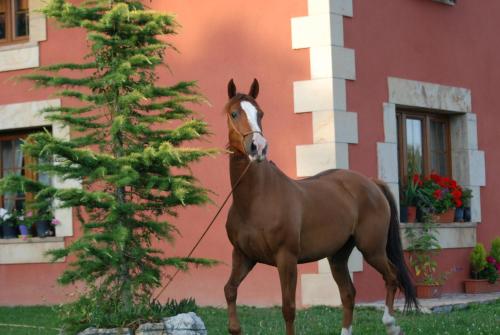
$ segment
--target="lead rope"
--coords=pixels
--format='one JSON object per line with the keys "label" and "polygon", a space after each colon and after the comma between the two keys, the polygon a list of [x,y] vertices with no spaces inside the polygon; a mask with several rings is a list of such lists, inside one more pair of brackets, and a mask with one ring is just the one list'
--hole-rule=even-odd
{"label": "lead rope", "polygon": [[[222,204],[219,208],[215,215],[206,228],[196,243],[188,254],[185,258],[191,257],[193,253],[212,226],[224,207],[236,188],[239,184],[242,179],[247,172],[251,164],[250,160],[242,173],[231,189],[229,193],[226,197]],[[180,271],[182,269],[178,268],[177,269],[174,274],[170,277],[168,281],[162,288],[159,293],[155,296],[154,300],[157,300],[159,297],[172,282]]]}

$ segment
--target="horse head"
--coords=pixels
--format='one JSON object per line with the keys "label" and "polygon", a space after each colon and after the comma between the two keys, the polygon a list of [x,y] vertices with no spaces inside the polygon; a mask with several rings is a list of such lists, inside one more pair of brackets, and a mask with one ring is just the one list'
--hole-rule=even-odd
{"label": "horse head", "polygon": [[259,84],[256,78],[254,80],[248,94],[238,93],[232,78],[228,84],[228,92],[229,100],[224,109],[224,113],[226,114],[229,131],[229,147],[235,151],[247,156],[252,161],[256,161],[260,162],[266,159],[268,144],[262,132],[261,122],[263,113],[256,101],[259,91]]}

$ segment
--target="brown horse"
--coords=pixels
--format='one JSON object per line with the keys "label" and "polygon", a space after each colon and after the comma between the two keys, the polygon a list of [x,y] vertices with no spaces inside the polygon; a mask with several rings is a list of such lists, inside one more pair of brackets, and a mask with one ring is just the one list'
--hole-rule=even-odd
{"label": "brown horse", "polygon": [[260,87],[255,79],[248,94],[237,93],[233,79],[228,84],[229,101],[224,108],[229,129],[230,167],[230,176],[233,187],[243,173],[247,170],[233,194],[233,203],[229,211],[226,227],[229,239],[233,246],[231,275],[224,289],[228,306],[229,334],[242,334],[236,311],[237,288],[257,262],[278,267],[282,296],[282,310],[288,335],[294,335],[295,299],[297,276],[297,264],[328,258],[333,276],[340,290],[343,309],[342,335],[352,335],[352,325],[355,291],[347,265],[348,258],[355,246],[362,252],[364,259],[383,276],[387,288],[385,313],[382,319],[388,334],[403,334],[393,316],[393,304],[397,287],[405,293],[406,307],[417,306],[414,288],[403,257],[397,212],[394,199],[389,189],[383,182],[371,180],[357,173],[346,170],[329,170],[306,179],[293,180],[286,176],[276,165],[266,160],[267,142],[262,132],[261,121],[263,113],[256,100]]}

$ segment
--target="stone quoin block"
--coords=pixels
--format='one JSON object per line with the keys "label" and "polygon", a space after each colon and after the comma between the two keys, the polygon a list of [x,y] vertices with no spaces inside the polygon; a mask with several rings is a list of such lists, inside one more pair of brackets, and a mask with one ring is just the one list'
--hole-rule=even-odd
{"label": "stone quoin block", "polygon": [[397,148],[397,144],[393,143],[382,143],[378,142],[377,145],[378,169],[378,178],[386,182],[398,183],[398,167]]}

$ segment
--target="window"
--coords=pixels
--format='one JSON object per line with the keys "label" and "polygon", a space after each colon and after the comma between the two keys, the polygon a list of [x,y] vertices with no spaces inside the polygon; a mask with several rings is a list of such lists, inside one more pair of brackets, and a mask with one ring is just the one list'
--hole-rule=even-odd
{"label": "window", "polygon": [[29,22],[28,13],[29,11],[28,0],[0,0],[0,44],[13,43],[20,41],[26,41],[29,36]]}
{"label": "window", "polygon": [[412,110],[397,110],[398,137],[399,171],[399,180],[404,183],[408,177],[416,173],[420,175],[427,175],[434,173],[445,176],[451,176],[451,156],[449,124],[449,119],[447,115],[428,113]]}
{"label": "window", "polygon": [[[44,174],[37,174],[28,167],[34,163],[34,159],[23,154],[21,147],[24,139],[30,134],[41,129],[31,130],[31,131],[4,133],[0,135],[0,178],[13,174],[27,177],[27,178],[40,181],[44,183],[50,183],[50,180],[48,176]],[[19,192],[20,193],[5,193],[0,198],[0,207],[8,211],[6,212],[20,211],[25,209],[25,204],[26,200],[30,200],[31,194]]]}

